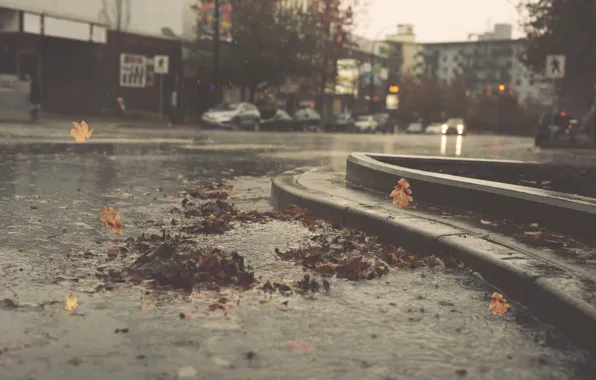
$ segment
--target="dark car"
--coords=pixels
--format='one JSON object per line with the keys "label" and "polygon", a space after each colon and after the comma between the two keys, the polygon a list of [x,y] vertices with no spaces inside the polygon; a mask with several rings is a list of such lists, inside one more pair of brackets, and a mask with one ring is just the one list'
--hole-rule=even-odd
{"label": "dark car", "polygon": [[390,117],[389,113],[377,113],[373,115],[373,119],[374,118],[378,125],[377,130],[383,133],[394,133],[394,128],[397,124],[396,120]]}
{"label": "dark car", "polygon": [[284,110],[278,109],[274,113],[270,118],[264,119],[261,120],[261,130],[271,130],[292,131],[297,128],[297,124],[295,120]]}
{"label": "dark car", "polygon": [[462,135],[466,134],[467,130],[465,122],[462,118],[449,118],[442,126],[442,134],[453,134]]}
{"label": "dark car", "polygon": [[326,123],[326,128],[328,131],[345,132],[351,132],[355,130],[355,120],[350,112],[341,112],[334,115],[333,118]]}
{"label": "dark car", "polygon": [[255,105],[243,102],[235,103],[228,103],[224,102],[213,108],[207,111],[202,115],[201,122],[203,126],[235,130],[253,130],[258,131],[260,127],[261,114]]}
{"label": "dark car", "polygon": [[320,131],[322,124],[322,120],[320,115],[317,111],[309,107],[308,107],[297,110],[294,115],[294,120],[296,121],[297,127],[305,131],[313,130]]}

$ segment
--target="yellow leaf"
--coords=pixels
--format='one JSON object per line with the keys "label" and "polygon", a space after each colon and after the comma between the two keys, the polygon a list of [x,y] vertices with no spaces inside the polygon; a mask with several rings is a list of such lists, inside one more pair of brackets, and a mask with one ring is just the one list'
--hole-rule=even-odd
{"label": "yellow leaf", "polygon": [[231,367],[231,363],[229,361],[218,358],[213,358],[213,361],[217,366],[222,367],[228,368]]}
{"label": "yellow leaf", "polygon": [[69,311],[71,311],[75,309],[79,306],[78,303],[77,297],[70,292],[69,296],[65,296],[65,309]]}
{"label": "yellow leaf", "polygon": [[120,216],[118,212],[117,212],[111,207],[104,206],[101,211],[101,216],[100,221],[105,222],[107,227],[111,230],[118,235],[122,235],[122,230]]}
{"label": "yellow leaf", "polygon": [[70,129],[70,134],[75,140],[78,143],[84,142],[87,139],[91,137],[93,130],[93,129],[89,130],[88,125],[85,121],[82,121],[81,124],[77,123],[78,122],[73,122],[74,128]]}
{"label": "yellow leaf", "polygon": [[506,300],[503,295],[497,292],[494,292],[491,298],[490,304],[488,309],[492,311],[493,315],[497,315],[500,316],[504,315],[504,314],[510,306],[510,305],[506,303]]}
{"label": "yellow leaf", "polygon": [[406,179],[401,178],[396,185],[390,195],[393,199],[393,203],[399,207],[402,208],[406,207],[413,199],[411,195],[412,193],[411,188],[410,190],[410,185]]}
{"label": "yellow leaf", "polygon": [[216,218],[217,217],[213,214],[210,214],[207,218],[207,220],[215,220]]}

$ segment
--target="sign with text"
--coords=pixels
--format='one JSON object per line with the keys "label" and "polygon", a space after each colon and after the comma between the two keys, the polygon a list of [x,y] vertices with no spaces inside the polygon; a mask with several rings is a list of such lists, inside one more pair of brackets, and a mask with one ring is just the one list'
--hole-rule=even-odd
{"label": "sign with text", "polygon": [[146,87],[147,77],[147,60],[145,56],[141,55],[123,53],[120,57],[120,86],[123,87],[142,88]]}

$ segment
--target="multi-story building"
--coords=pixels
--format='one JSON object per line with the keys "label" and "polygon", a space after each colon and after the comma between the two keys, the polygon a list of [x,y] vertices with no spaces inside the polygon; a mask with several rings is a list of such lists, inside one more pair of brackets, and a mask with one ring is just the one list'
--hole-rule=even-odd
{"label": "multi-story building", "polygon": [[424,75],[432,75],[445,82],[450,83],[457,79],[462,81],[470,94],[486,93],[495,95],[500,88],[515,95],[522,104],[528,102],[544,105],[552,104],[552,85],[542,78],[530,72],[519,59],[524,48],[521,40],[511,39],[511,26],[506,24],[496,25],[493,32],[477,35],[478,39],[467,41],[423,44],[420,64]]}

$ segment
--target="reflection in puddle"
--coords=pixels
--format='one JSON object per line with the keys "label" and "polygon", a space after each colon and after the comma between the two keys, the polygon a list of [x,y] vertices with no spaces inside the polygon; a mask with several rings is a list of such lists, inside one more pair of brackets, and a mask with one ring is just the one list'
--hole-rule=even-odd
{"label": "reflection in puddle", "polygon": [[458,135],[456,141],[456,150],[455,154],[456,156],[460,156],[461,154],[462,145],[463,137],[460,135]]}
{"label": "reflection in puddle", "polygon": [[[460,156],[461,154],[463,142],[463,136],[459,135],[456,137],[455,148],[455,156]],[[446,135],[442,135],[441,137],[440,154],[444,156],[447,155],[447,137]]]}

